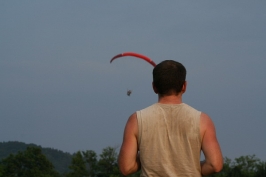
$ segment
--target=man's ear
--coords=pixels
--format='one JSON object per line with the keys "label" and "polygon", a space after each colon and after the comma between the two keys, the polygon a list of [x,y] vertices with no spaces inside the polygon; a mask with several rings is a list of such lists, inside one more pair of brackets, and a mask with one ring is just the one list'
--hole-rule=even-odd
{"label": "man's ear", "polygon": [[155,93],[158,94],[158,91],[153,82],[152,81],[152,86]]}
{"label": "man's ear", "polygon": [[187,85],[187,81],[185,81],[182,87],[182,88],[181,92],[184,93],[186,92]]}

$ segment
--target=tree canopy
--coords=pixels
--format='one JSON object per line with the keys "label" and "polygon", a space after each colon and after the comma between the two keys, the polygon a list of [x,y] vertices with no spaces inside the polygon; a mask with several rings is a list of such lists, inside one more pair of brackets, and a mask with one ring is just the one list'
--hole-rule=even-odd
{"label": "tree canopy", "polygon": [[1,174],[0,172],[1,177],[34,177],[38,176],[39,177],[56,177],[60,175],[55,171],[54,167],[50,161],[43,155],[40,148],[36,147],[27,147],[27,149],[23,152],[19,152],[15,155],[11,154],[5,159],[1,161]]}
{"label": "tree canopy", "polygon": [[[28,146],[25,150],[14,153],[9,154],[6,158],[0,159],[0,177],[71,177],[122,177],[121,173],[119,172],[119,168],[117,162],[118,155],[117,148],[107,146],[109,147],[104,148],[99,156],[93,150],[79,151],[71,155],[72,160],[66,168],[68,168],[68,171],[58,173],[54,166],[46,156],[41,148],[37,146]],[[266,162],[262,161],[254,155],[247,155],[245,156],[241,156],[232,160],[226,157],[224,159],[224,165],[222,171],[216,174],[210,175],[209,177],[266,177]],[[57,155],[55,150],[54,153],[50,153],[51,159],[61,158],[61,155]],[[137,173],[129,175],[129,177],[135,177],[140,176],[140,170]],[[16,152],[9,145],[10,150]]]}

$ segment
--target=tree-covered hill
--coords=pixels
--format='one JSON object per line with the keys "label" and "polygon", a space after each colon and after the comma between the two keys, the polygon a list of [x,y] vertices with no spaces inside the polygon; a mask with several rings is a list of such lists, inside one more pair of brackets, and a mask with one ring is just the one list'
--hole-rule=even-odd
{"label": "tree-covered hill", "polygon": [[11,154],[16,154],[20,151],[21,152],[26,150],[28,146],[29,147],[37,147],[41,148],[42,152],[46,157],[54,166],[56,170],[57,171],[62,174],[63,173],[69,172],[69,168],[68,168],[71,163],[72,157],[73,155],[70,154],[62,151],[50,148],[44,148],[35,144],[28,144],[21,142],[14,141],[10,141],[8,142],[0,142],[0,161],[5,158],[9,156]]}
{"label": "tree-covered hill", "polygon": [[[20,142],[2,142],[0,145],[0,177],[14,176],[29,177],[70,177],[86,176],[95,177],[121,177],[117,161],[118,155],[115,147],[107,147],[103,149],[101,154],[98,156],[93,150],[79,151],[71,155],[62,151],[49,148],[43,148],[34,144],[27,144]],[[266,177],[266,162],[262,161],[254,155],[248,155],[244,156],[241,156],[232,160],[224,156],[224,162],[222,171],[218,173],[208,176],[209,177]],[[131,175],[128,177],[133,177],[140,176],[141,170]]]}

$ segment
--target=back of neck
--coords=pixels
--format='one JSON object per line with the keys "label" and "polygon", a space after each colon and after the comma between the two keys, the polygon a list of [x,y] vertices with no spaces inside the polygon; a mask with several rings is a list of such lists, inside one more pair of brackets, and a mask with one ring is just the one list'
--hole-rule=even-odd
{"label": "back of neck", "polygon": [[159,96],[159,98],[158,103],[165,104],[181,104],[182,102],[182,96],[180,93],[179,95],[175,95],[163,96]]}

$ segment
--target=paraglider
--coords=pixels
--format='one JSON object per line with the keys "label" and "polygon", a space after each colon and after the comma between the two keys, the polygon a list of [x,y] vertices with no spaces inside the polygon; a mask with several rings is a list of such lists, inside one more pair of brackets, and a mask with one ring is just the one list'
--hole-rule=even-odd
{"label": "paraglider", "polygon": [[[110,61],[111,64],[112,62],[113,61],[118,58],[128,56],[136,57],[140,59],[144,60],[150,64],[154,67],[156,66],[155,62],[153,61],[149,58],[148,57],[141,54],[136,53],[132,52],[126,52],[119,54],[113,57]],[[127,96],[130,96],[132,92],[131,90],[127,90]]]}
{"label": "paraglider", "polygon": [[156,65],[151,59],[146,56],[144,56],[144,55],[132,52],[124,52],[126,53],[122,53],[115,56],[110,60],[110,63],[112,63],[112,61],[118,58],[127,56],[131,56],[139,58],[146,61],[151,64],[151,65],[155,67]]}
{"label": "paraglider", "polygon": [[130,96],[132,92],[131,90],[128,90],[127,93],[128,96]]}

